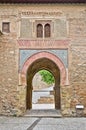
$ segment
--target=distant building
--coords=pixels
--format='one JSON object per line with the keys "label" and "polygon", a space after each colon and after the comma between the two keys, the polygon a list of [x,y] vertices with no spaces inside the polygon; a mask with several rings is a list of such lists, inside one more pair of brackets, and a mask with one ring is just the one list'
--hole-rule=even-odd
{"label": "distant building", "polygon": [[[23,115],[27,109],[32,109],[32,80],[35,74],[40,70],[45,69],[51,72],[55,78],[55,89],[54,87],[55,95],[54,97],[55,101],[55,109],[60,109],[63,116],[77,116],[77,109],[81,109],[82,112],[82,105],[83,107],[83,116],[86,116],[86,5],[85,0],[27,0],[11,0],[0,0],[0,115]],[[77,105],[81,105],[81,108],[78,108]]]}

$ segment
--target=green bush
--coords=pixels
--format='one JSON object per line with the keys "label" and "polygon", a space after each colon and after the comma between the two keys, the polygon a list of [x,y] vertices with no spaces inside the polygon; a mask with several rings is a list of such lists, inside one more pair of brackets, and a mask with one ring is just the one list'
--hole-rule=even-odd
{"label": "green bush", "polygon": [[53,74],[46,70],[42,70],[40,71],[39,72],[42,77],[42,80],[48,84],[52,84],[55,83],[55,80],[53,75],[51,75]]}

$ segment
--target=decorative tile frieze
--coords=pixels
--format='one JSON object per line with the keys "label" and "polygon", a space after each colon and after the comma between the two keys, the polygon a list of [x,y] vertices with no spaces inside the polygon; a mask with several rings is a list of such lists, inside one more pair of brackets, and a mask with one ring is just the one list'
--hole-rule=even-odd
{"label": "decorative tile frieze", "polygon": [[60,59],[63,63],[66,68],[68,68],[68,50],[64,49],[64,50],[59,49],[57,50],[33,50],[21,49],[20,52],[20,57],[19,66],[19,70],[21,70],[26,60],[32,56],[33,55],[40,52],[47,52],[51,53],[60,58]]}

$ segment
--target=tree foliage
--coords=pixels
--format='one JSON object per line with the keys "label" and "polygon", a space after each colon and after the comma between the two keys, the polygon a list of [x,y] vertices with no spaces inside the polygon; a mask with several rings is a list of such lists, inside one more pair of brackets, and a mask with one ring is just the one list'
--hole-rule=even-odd
{"label": "tree foliage", "polygon": [[42,70],[40,71],[39,72],[42,77],[42,80],[48,84],[52,84],[55,83],[55,80],[53,75],[51,75],[53,74],[46,70]]}

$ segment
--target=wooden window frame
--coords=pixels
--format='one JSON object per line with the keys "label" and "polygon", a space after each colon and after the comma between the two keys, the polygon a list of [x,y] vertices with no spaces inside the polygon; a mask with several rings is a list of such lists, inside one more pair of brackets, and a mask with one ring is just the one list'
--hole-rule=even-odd
{"label": "wooden window frame", "polygon": [[[36,30],[37,35],[37,38],[43,38],[43,26],[40,22],[39,25],[38,23],[36,28],[37,32]],[[39,27],[40,27],[40,28],[39,29]]]}
{"label": "wooden window frame", "polygon": [[[36,20],[35,23],[36,27],[35,25],[36,29],[36,36],[35,34],[36,38],[45,39],[53,37],[52,36],[51,32],[52,30],[52,20]],[[37,37],[37,25],[40,25],[38,24],[42,25],[43,29],[43,36],[41,37]],[[49,36],[45,36],[45,26],[48,24],[50,27],[50,31],[49,29],[50,35]]]}
{"label": "wooden window frame", "polygon": [[[48,23],[47,22],[44,26],[44,37],[46,38],[50,38],[51,36],[51,25]],[[49,27],[48,29],[47,31],[47,27]],[[48,35],[47,33],[48,31]]]}

